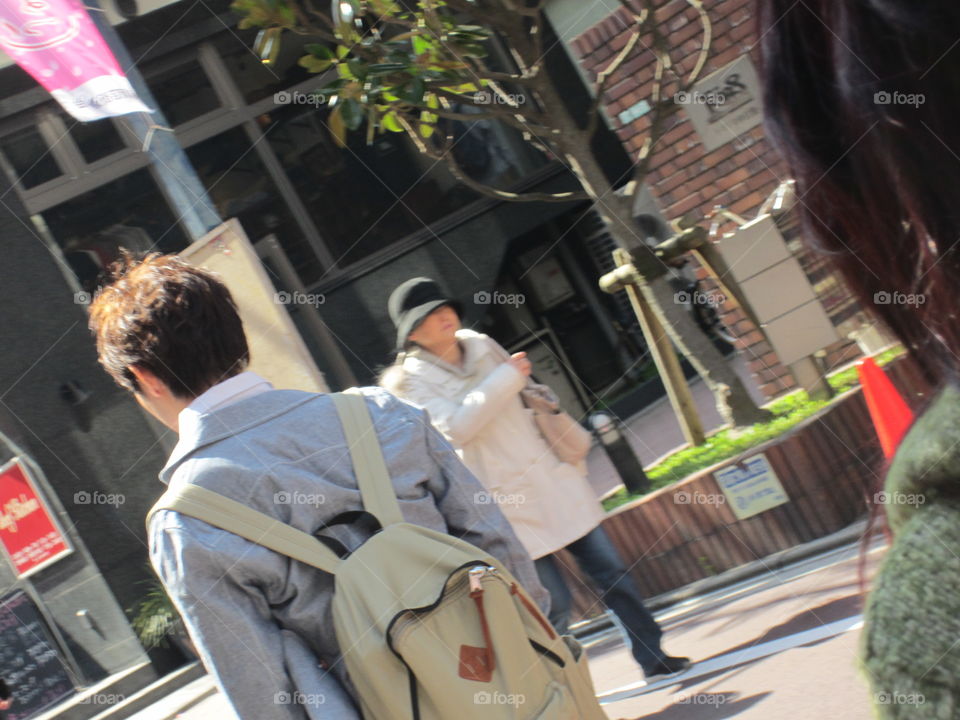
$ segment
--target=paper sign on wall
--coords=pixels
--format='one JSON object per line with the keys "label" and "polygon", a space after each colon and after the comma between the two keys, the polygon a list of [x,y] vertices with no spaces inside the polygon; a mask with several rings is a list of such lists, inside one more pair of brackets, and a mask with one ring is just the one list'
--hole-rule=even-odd
{"label": "paper sign on wall", "polygon": [[763,453],[748,458],[737,464],[728,466],[713,473],[737,519],[743,519],[756,515],[772,508],[789,502],[789,498],[783,488],[776,474]]}

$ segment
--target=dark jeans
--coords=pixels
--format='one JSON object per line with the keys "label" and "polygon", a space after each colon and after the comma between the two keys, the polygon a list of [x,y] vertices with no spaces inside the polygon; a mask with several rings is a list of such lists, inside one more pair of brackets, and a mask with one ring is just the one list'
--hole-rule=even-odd
{"label": "dark jeans", "polygon": [[[626,569],[621,558],[604,530],[599,526],[585,536],[566,546],[583,572],[595,582],[601,594],[599,599],[614,612],[625,627],[631,640],[633,656],[645,671],[651,669],[664,655],[660,645],[662,630],[645,606],[638,587]],[[562,635],[567,632],[571,607],[571,593],[558,567],[558,560],[551,554],[534,561],[540,579],[551,595],[551,608],[549,620]]]}

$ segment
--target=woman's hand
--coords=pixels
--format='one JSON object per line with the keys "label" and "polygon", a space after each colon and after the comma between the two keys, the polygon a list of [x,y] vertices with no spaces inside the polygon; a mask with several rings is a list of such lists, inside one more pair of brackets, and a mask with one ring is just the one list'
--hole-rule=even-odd
{"label": "woman's hand", "polygon": [[512,355],[506,362],[520,372],[525,376],[529,377],[532,371],[532,364],[527,358],[525,352],[519,352]]}
{"label": "woman's hand", "polygon": [[6,710],[10,708],[12,704],[12,700],[8,699],[9,700],[0,700],[0,710]]}

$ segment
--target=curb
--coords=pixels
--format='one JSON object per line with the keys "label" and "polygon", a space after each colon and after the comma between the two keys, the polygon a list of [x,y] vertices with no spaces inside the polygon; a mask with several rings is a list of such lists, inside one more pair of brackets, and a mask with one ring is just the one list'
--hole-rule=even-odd
{"label": "curb", "polygon": [[[863,519],[831,534],[736,567],[714,576],[702,579],[668,592],[644,600],[644,604],[652,612],[663,610],[683,602],[719,591],[763,574],[829,551],[861,541],[867,528],[867,521]],[[571,633],[580,641],[586,644],[594,644],[613,633],[620,634],[617,624],[607,612],[571,626]]]}

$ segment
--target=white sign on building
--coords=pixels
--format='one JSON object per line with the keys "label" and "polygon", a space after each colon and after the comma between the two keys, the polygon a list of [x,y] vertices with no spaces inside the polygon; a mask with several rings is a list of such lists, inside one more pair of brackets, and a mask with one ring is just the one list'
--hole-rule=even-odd
{"label": "white sign on building", "polygon": [[711,151],[735,139],[762,122],[761,93],[759,79],[748,55],[743,55],[731,64],[699,81],[689,93],[676,93],[675,102],[683,107],[698,133],[707,151]]}

